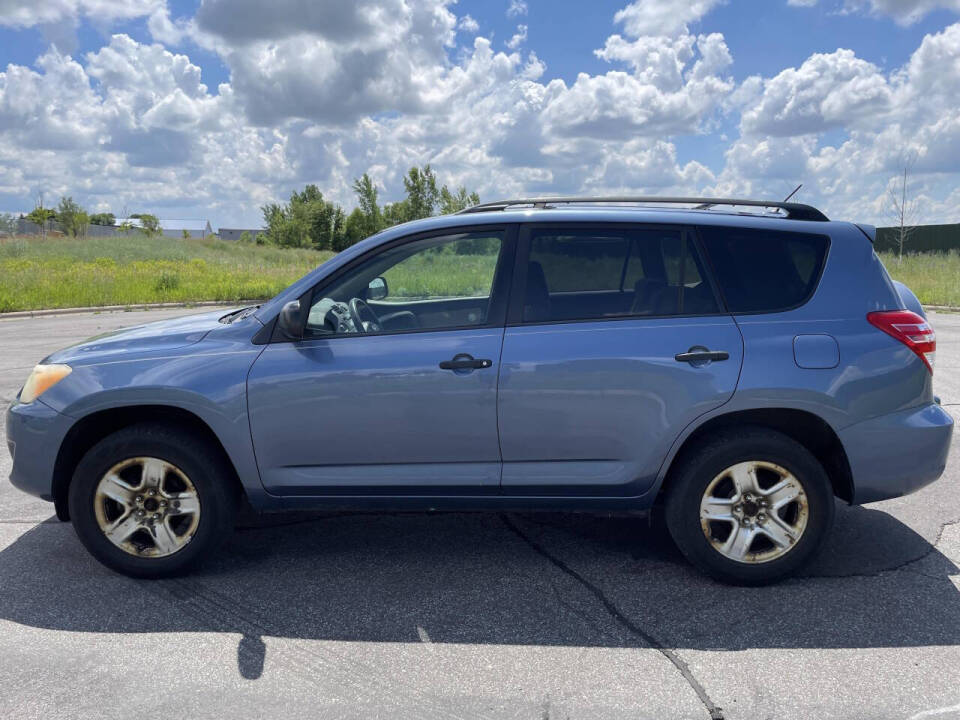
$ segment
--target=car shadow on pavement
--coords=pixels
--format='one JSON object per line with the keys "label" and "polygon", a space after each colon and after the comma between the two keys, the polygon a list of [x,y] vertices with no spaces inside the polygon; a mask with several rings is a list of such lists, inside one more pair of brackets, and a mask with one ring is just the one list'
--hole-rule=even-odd
{"label": "car shadow on pavement", "polygon": [[960,593],[951,578],[959,569],[919,534],[880,509],[839,508],[842,516],[822,556],[804,576],[765,588],[727,587],[703,577],[687,565],[663,530],[643,520],[583,515],[403,514],[375,513],[331,514],[239,529],[219,554],[187,577],[158,581],[133,580],[110,572],[85,553],[69,525],[42,523],[24,533],[0,552],[0,619],[40,628],[95,633],[214,632],[239,634],[238,671],[253,680],[263,672],[267,637],[356,642],[510,644],[734,650],[753,648],[861,648],[960,644]]}

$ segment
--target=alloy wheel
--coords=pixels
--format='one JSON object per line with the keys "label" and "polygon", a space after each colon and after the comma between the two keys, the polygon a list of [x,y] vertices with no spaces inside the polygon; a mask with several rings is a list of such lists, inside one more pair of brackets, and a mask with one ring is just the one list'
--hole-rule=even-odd
{"label": "alloy wheel", "polygon": [[193,537],[199,524],[201,509],[199,496],[195,487],[185,473],[171,463],[155,457],[138,457],[125,460],[111,467],[98,482],[95,493],[94,506],[97,523],[109,541],[133,556],[156,558],[172,555],[187,545]]}
{"label": "alloy wheel", "polygon": [[809,506],[804,488],[794,475],[781,466],[766,461],[749,461],[735,464],[716,475],[707,487],[701,499],[700,510],[701,528],[711,546],[725,557],[736,562],[753,564],[768,562],[784,556],[794,548],[806,529],[809,516]]}

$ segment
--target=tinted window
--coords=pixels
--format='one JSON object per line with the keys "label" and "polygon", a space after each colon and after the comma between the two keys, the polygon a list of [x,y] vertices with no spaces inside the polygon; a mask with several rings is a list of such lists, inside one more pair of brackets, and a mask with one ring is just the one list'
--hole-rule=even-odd
{"label": "tinted window", "polygon": [[658,316],[684,314],[707,314],[719,311],[712,290],[703,278],[702,265],[686,232],[682,229],[650,230],[572,230],[534,229],[531,233],[531,240],[523,318],[524,322],[537,322],[629,316]]}
{"label": "tinted window", "polygon": [[828,238],[818,235],[732,228],[706,227],[701,229],[701,235],[728,308],[732,312],[775,312],[800,305],[811,296],[819,279],[828,246]]}
{"label": "tinted window", "polygon": [[546,274],[547,287],[550,293],[589,291],[619,291],[621,287],[621,276],[629,246],[629,239],[623,234],[608,235],[589,232],[558,233],[534,231],[532,236],[530,261],[541,263]]}

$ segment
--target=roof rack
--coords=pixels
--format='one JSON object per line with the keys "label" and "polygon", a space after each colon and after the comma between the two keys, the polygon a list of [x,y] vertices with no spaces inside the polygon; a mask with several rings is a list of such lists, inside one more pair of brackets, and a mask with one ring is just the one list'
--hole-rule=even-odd
{"label": "roof rack", "polygon": [[547,197],[503,200],[479,204],[462,210],[459,214],[465,214],[508,210],[516,206],[527,205],[540,209],[555,205],[640,203],[658,205],[671,205],[676,204],[695,205],[692,209],[705,210],[717,205],[773,208],[784,211],[788,219],[816,221],[828,221],[827,217],[817,208],[805,204],[777,201],[715,198],[669,197],[645,196],[605,197]]}

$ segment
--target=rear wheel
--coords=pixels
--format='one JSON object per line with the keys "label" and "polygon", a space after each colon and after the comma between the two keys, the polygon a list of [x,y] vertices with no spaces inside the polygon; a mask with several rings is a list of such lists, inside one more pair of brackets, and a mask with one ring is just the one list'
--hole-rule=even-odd
{"label": "rear wheel", "polygon": [[237,504],[231,478],[218,454],[203,441],[169,425],[144,424],[123,429],[105,438],[88,451],[77,466],[69,491],[70,515],[79,538],[91,553],[104,564],[121,573],[138,577],[162,577],[179,573],[210,554],[232,529]]}
{"label": "rear wheel", "polygon": [[678,547],[693,564],[711,576],[728,583],[754,585],[774,582],[795,572],[817,552],[832,525],[834,510],[832,490],[823,467],[806,448],[783,434],[763,428],[741,428],[735,432],[725,431],[697,447],[684,459],[672,478],[666,505],[667,525]]}

